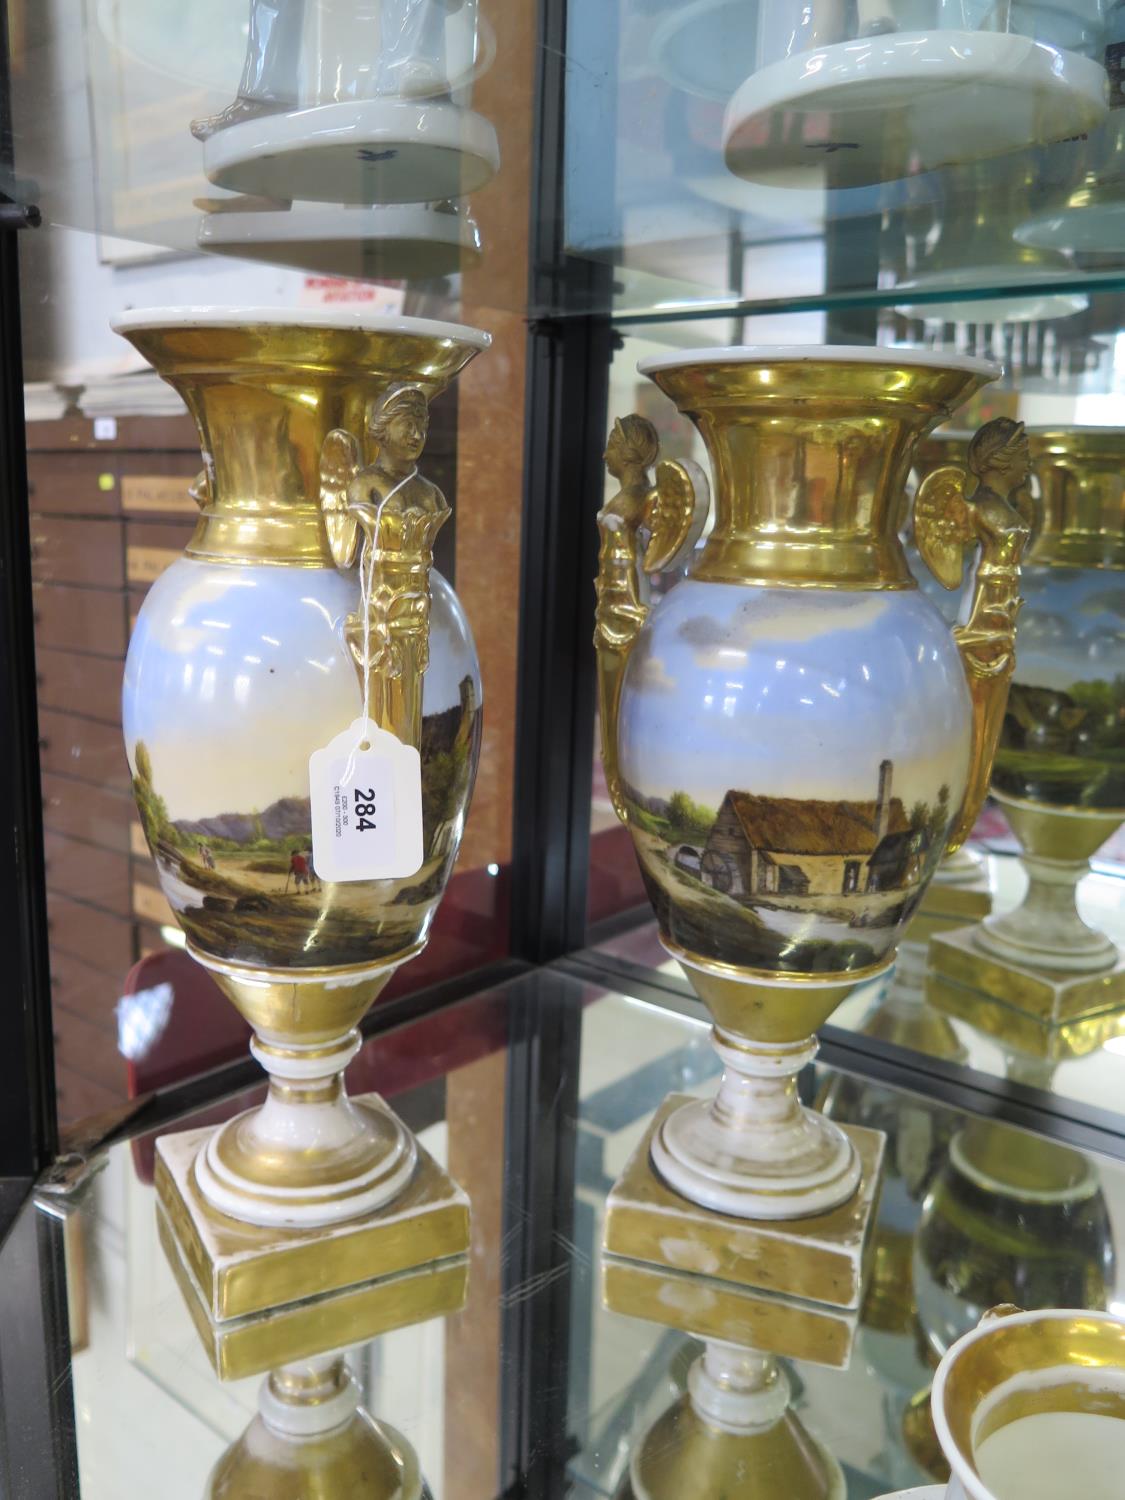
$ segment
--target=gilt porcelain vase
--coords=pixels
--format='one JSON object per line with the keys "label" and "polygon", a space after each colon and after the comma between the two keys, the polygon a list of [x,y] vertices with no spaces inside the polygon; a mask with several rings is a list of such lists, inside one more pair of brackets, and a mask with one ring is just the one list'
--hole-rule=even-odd
{"label": "gilt porcelain vase", "polygon": [[968,471],[952,464],[930,473],[915,502],[918,548],[948,589],[960,585],[965,553],[981,545],[982,561],[967,622],[952,631],[910,574],[897,532],[915,442],[999,371],[983,362],[902,350],[766,347],[705,351],[648,361],[640,367],[696,424],[708,448],[717,485],[713,530],[683,581],[649,612],[642,579],[690,553],[707,512],[706,482],[693,465],[658,461],[655,429],[639,416],[617,422],[605,458],[620,488],[602,510],[597,636],[604,760],[614,808],[630,830],[662,938],[711,1012],[725,1073],[717,1100],[690,1103],[671,1113],[653,1138],[652,1161],[669,1186],[703,1207],[746,1217],[797,1218],[846,1202],[861,1180],[857,1152],[841,1129],[798,1103],[795,1076],[816,1053],[815,1030],[856,984],[885,970],[944,850],[963,841],[983,798],[1011,671],[1019,559],[1028,526],[1007,497],[1027,476],[1026,442],[1019,424],[1002,419],[983,428],[969,448]]}
{"label": "gilt porcelain vase", "polygon": [[1062,974],[1103,976],[1092,993],[1092,1009],[1125,1002],[1125,966],[1112,939],[1087,924],[1076,909],[1076,884],[1089,870],[1089,858],[1125,821],[1125,430],[1074,428],[1030,432],[1031,455],[1042,496],[1043,523],[1027,556],[1021,659],[1015,673],[991,786],[1021,842],[1029,890],[1017,910],[989,918],[976,932],[977,945],[998,959]]}
{"label": "gilt porcelain vase", "polygon": [[[201,512],[186,553],[159,577],[140,609],[126,661],[122,722],[138,811],[161,884],[194,955],[253,1027],[252,1052],[271,1077],[267,1101],[211,1135],[195,1157],[191,1191],[224,1216],[249,1224],[311,1228],[353,1219],[392,1202],[414,1175],[417,1153],[411,1134],[380,1101],[349,1102],[342,1073],[360,1046],[357,1025],[398,967],[423,947],[460,843],[479,753],[482,685],[472,635],[455,593],[432,567],[432,542],[449,506],[418,470],[427,434],[428,403],[490,339],[477,330],[419,320],[203,309],[127,313],[115,325],[181,394],[198,426],[205,466],[193,490]],[[420,861],[394,878],[324,878],[325,853],[313,843],[309,759],[361,720],[415,756],[421,783]]]}

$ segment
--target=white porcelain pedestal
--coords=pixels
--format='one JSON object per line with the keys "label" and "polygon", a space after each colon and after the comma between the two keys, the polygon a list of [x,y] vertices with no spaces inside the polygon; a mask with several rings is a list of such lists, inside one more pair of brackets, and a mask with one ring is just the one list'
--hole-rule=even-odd
{"label": "white porcelain pedestal", "polygon": [[851,1199],[860,1181],[861,1168],[854,1146],[837,1125],[799,1103],[796,1076],[817,1054],[815,1037],[802,1043],[774,1045],[749,1043],[714,1030],[714,1045],[725,1066],[718,1096],[682,1105],[664,1120],[652,1141],[652,1161],[668,1185],[693,1202],[725,1214],[754,1219],[792,1219],[823,1213]]}
{"label": "white porcelain pedestal", "polygon": [[857,1309],[862,1299],[873,1243],[873,1231],[886,1140],[882,1132],[851,1124],[841,1128],[859,1165],[859,1185],[844,1204],[828,1211],[794,1220],[754,1219],[724,1213],[692,1203],[672,1188],[654,1165],[652,1145],[668,1118],[685,1105],[698,1103],[678,1094],[666,1099],[607,1198],[603,1242],[606,1253],[667,1271],[688,1272],[747,1288],[842,1309]]}
{"label": "white porcelain pedestal", "polygon": [[342,204],[428,203],[459,198],[484,186],[499,169],[499,150],[495,128],[482,116],[447,99],[382,98],[326,104],[251,118],[217,131],[204,142],[204,173],[213,184],[233,191],[277,199]]}
{"label": "white porcelain pedestal", "polygon": [[270,1227],[319,1228],[357,1218],[386,1206],[402,1191],[415,1171],[418,1153],[411,1133],[380,1101],[351,1101],[344,1092],[343,1072],[360,1049],[360,1035],[353,1030],[335,1046],[313,1048],[283,1047],[253,1038],[249,1050],[270,1075],[269,1093],[264,1104],[233,1119],[210,1137],[195,1163],[195,1180],[202,1197],[220,1212],[246,1223]]}
{"label": "white porcelain pedestal", "polygon": [[1113,970],[1119,956],[1116,947],[1108,937],[1090,927],[1077,911],[1076,896],[1078,883],[1089,871],[1089,859],[1072,860],[1050,859],[1024,852],[1021,861],[1030,881],[1022,904],[1010,912],[987,918],[976,931],[976,942],[987,954],[1029,967],[1044,968],[1064,974],[1093,974]]}

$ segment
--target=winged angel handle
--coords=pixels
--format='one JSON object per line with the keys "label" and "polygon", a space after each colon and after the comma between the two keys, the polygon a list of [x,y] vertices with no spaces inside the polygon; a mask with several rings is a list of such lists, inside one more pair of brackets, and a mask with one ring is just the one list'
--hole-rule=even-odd
{"label": "winged angel handle", "polygon": [[428,432],[428,400],[419,386],[397,385],[369,404],[364,421],[368,463],[360,439],[343,428],[328,433],[321,451],[321,504],[333,557],[339,568],[348,569],[359,559],[361,581],[368,584],[366,614],[362,606],[345,620],[345,638],[363,687],[366,677],[368,717],[407,744],[420,748],[423,676],[429,660],[430,574],[434,538],[451,510],[440,490],[417,473]]}
{"label": "winged angel handle", "polygon": [[1001,416],[982,426],[968,445],[967,470],[958,465],[944,466],[930,473],[918,488],[914,504],[914,538],[920,554],[942,586],[950,590],[960,585],[967,551],[979,546],[980,554],[967,622],[953,629],[970,688],[973,712],[969,786],[948,842],[949,853],[959,848],[973,827],[987,792],[1015,663],[1015,627],[1022,600],[1019,594],[1020,561],[1033,528],[1034,508],[1026,486],[1031,469],[1024,424]]}
{"label": "winged angel handle", "polygon": [[[598,663],[602,756],[610,797],[619,820],[628,822],[618,766],[617,730],[622,681],[629,655],[650,611],[642,596],[642,575],[667,570],[690,554],[703,528],[710,503],[706,475],[691,461],[658,460],[659,443],[654,426],[635,413],[616,421],[605,451],[606,468],[621,487],[597,515],[600,538],[595,641]],[[655,462],[655,483],[649,472]]]}

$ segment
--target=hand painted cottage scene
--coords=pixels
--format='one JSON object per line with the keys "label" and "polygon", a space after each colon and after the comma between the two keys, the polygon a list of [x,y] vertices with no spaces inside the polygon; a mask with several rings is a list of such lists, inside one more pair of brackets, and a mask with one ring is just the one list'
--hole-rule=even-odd
{"label": "hand painted cottage scene", "polygon": [[832,973],[865,969],[889,957],[939,860],[964,793],[968,772],[970,708],[963,670],[947,626],[918,592],[757,589],[688,580],[671,591],[635,645],[624,684],[618,734],[621,792],[647,890],[666,938],[691,954],[752,970]]}
{"label": "hand painted cottage scene", "polygon": [[951,815],[948,786],[942,785],[933,806],[920,801],[908,808],[894,793],[894,763],[885,759],[879,766],[872,799],[864,801],[783,798],[758,795],[751,789],[730,789],[714,814],[679,793],[666,800],[642,797],[631,788],[626,794],[646,885],[662,924],[677,943],[698,955],[748,967],[831,971],[863,968],[880,961],[915,908],[942,847]]}
{"label": "hand painted cottage scene", "polygon": [[162,790],[161,757],[142,740],[133,747],[133,789],[145,834],[165,893],[191,943],[205,955],[262,966],[316,967],[375,962],[413,945],[426,930],[430,914],[450,874],[460,840],[461,822],[480,747],[481,709],[473,677],[462,677],[458,705],[423,717],[421,750],[424,863],[414,875],[395,881],[325,883],[318,880],[312,855],[310,801],[307,795],[282,796],[260,808],[218,810],[206,816],[179,817]]}

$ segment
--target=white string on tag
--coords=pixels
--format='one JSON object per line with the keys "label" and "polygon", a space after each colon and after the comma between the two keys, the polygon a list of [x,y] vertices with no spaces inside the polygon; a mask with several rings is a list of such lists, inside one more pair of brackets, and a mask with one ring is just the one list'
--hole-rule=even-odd
{"label": "white string on tag", "polygon": [[370,602],[372,593],[377,541],[384,507],[392,497],[418,474],[416,465],[382,497],[376,510],[375,521],[370,537],[366,535],[359,562],[359,583],[360,587],[359,616],[363,630],[362,686],[361,717],[356,722],[359,728],[342,775],[342,784],[347,785],[354,774],[356,754],[365,748],[370,738],[371,725],[368,712],[372,649],[371,633],[369,627]]}

